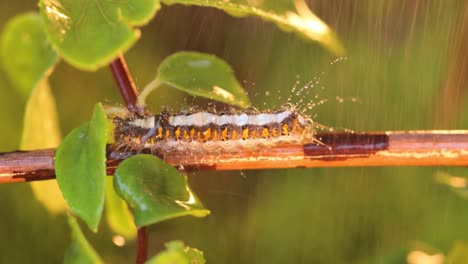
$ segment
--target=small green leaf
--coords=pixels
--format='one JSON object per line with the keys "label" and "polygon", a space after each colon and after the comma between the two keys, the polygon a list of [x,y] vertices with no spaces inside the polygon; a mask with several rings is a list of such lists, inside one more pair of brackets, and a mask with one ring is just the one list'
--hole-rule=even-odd
{"label": "small green leaf", "polygon": [[186,176],[178,171],[173,167],[158,158],[151,155],[137,155],[124,160],[117,168],[114,179],[114,185],[116,192],[130,205],[135,217],[135,222],[138,227],[144,226],[180,216],[191,215],[198,217],[203,217],[209,214],[209,210],[204,209],[201,203],[188,186]]}
{"label": "small green leaf", "polygon": [[27,103],[23,123],[23,130],[20,149],[25,150],[30,150],[42,148],[55,148],[60,144],[61,136],[58,122],[58,118],[55,100],[48,83],[45,78],[32,92],[30,97]]}
{"label": "small green leaf", "polygon": [[[20,150],[30,150],[44,148],[54,148],[58,146],[61,138],[55,101],[48,83],[47,78],[57,61],[58,56],[51,46],[47,39],[43,22],[38,13],[25,13],[17,16],[10,20],[3,32],[1,39],[0,58],[4,69],[11,82],[24,98],[28,98],[23,123],[23,129]],[[38,181],[29,183],[36,198],[52,213],[59,213],[64,211],[68,208],[63,199],[56,181]]]}
{"label": "small green leaf", "polygon": [[124,52],[136,42],[140,35],[140,31],[136,27],[146,24],[155,14],[160,7],[159,0],[108,1],[104,0],[87,1],[65,0],[39,0],[41,14],[46,22],[47,33],[50,40],[66,61],[77,67],[87,70],[95,70],[101,66],[109,64],[117,55]]}
{"label": "small green leaf", "polygon": [[105,136],[106,118],[101,104],[97,104],[94,109],[93,115],[90,122],[83,125],[73,130],[64,140],[57,151],[55,159],[55,167],[57,179],[64,198],[72,210],[81,218],[86,222],[91,230],[96,231],[101,217],[103,207],[104,199],[105,179],[106,175]]}
{"label": "small green leaf", "polygon": [[26,13],[15,17],[10,20],[3,31],[1,38],[0,56],[2,65],[9,79],[17,90],[22,94],[24,98],[28,98],[31,92],[48,73],[58,60],[58,56],[48,41],[46,36],[44,24],[38,13]]}
{"label": "small green leaf", "polygon": [[[294,0],[296,10],[289,10],[273,11],[265,6],[268,4],[261,5],[265,1],[260,1],[253,6],[252,2],[258,1],[236,1],[214,0],[162,0],[163,3],[168,5],[175,4],[193,5],[217,8],[235,17],[251,16],[256,16],[261,18],[266,21],[270,21],[276,23],[278,27],[286,31],[293,31],[310,40],[317,42],[336,55],[341,56],[345,53],[343,46],[334,32],[308,8],[304,0]],[[281,1],[273,0],[271,2],[279,2]]]}
{"label": "small green leaf", "polygon": [[[55,101],[50,88],[46,79],[43,79],[33,91],[27,103],[23,123],[23,129],[20,149],[25,150],[29,150],[45,148],[54,148],[59,145],[61,138]],[[60,213],[66,211],[68,208],[62,197],[57,181],[36,181],[30,183],[33,192],[37,200],[41,202],[51,213]]]}
{"label": "small green leaf", "polygon": [[166,250],[160,253],[146,262],[146,264],[204,264],[205,262],[203,252],[198,250],[194,248],[186,247],[182,241],[172,241],[165,244]]}
{"label": "small green leaf", "polygon": [[68,222],[72,232],[72,242],[66,252],[64,259],[64,264],[87,264],[85,263],[96,264],[103,263],[102,259],[99,256],[93,248],[86,239],[81,230],[77,222],[76,218],[71,215],[68,215]]}
{"label": "small green leaf", "polygon": [[136,236],[137,230],[133,221],[133,217],[127,205],[123,199],[122,200],[115,191],[112,183],[113,179],[111,177],[107,177],[106,182],[105,202],[106,212],[106,218],[109,225],[112,230],[119,235],[129,240],[133,240]]}
{"label": "small green leaf", "polygon": [[[463,241],[456,241],[448,253],[446,261],[444,263],[450,264],[465,263],[467,263],[466,262],[468,258],[468,243]],[[442,263],[443,257],[443,255],[439,253],[439,259],[442,259],[439,263]]]}
{"label": "small green leaf", "polygon": [[237,105],[244,108],[249,106],[250,102],[244,90],[235,77],[229,65],[221,59],[211,55],[194,52],[179,52],[166,58],[159,66],[157,80],[162,83],[166,84],[186,92],[192,95],[205,97],[211,99],[231,104]]}

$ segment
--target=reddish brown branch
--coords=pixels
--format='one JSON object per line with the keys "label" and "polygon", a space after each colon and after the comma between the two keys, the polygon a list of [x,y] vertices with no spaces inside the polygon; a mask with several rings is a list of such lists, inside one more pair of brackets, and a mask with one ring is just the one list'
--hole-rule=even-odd
{"label": "reddish brown branch", "polygon": [[137,101],[138,93],[132,77],[129,71],[124,57],[121,54],[118,58],[113,61],[110,65],[111,70],[119,88],[122,97],[129,111],[135,112],[141,110],[136,106]]}
{"label": "reddish brown branch", "polygon": [[[239,148],[234,152],[221,150],[215,154],[193,153],[168,153],[162,158],[167,162],[186,171],[201,170],[236,170],[255,169],[332,167],[355,166],[367,167],[372,166],[468,166],[468,130],[461,130],[457,131],[411,131],[389,132],[355,133],[328,133],[316,135],[323,144],[280,144],[259,149]],[[51,179],[55,177],[54,170],[54,150],[39,150],[23,152],[0,153],[0,183],[20,182]],[[107,159],[107,175],[112,175],[121,160]]]}
{"label": "reddish brown branch", "polygon": [[8,153],[0,153],[0,183],[8,183],[29,181],[44,180],[55,178],[54,163],[55,150],[52,149],[48,150],[26,151],[19,151]]}
{"label": "reddish brown branch", "polygon": [[147,258],[148,238],[147,233],[147,229],[146,227],[142,227],[138,229],[137,238],[137,251],[136,264],[142,264],[146,262]]}
{"label": "reddish brown branch", "polygon": [[[137,90],[130,72],[129,71],[124,57],[121,54],[118,58],[113,61],[110,65],[111,70],[119,88],[119,90],[128,110],[134,112],[138,112],[142,110],[137,106],[138,90]],[[147,259],[147,253],[148,241],[146,227],[142,227],[138,229],[137,240],[137,252],[136,263],[141,264],[145,263]],[[108,175],[113,174],[116,164],[112,165],[112,159],[109,162],[110,165],[107,170]]]}

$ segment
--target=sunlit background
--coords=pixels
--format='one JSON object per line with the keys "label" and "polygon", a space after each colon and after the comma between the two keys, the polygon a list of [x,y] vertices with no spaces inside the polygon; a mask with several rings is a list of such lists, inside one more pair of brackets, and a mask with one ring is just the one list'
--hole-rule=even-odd
{"label": "sunlit background", "polygon": [[[309,8],[336,32],[346,50],[346,58],[334,63],[336,58],[322,46],[281,30],[274,25],[255,18],[235,18],[215,9],[179,6],[163,7],[152,22],[143,28],[141,40],[125,55],[138,87],[142,87],[154,78],[158,64],[169,54],[183,50],[207,52],[221,57],[232,66],[237,77],[248,91],[255,108],[277,108],[290,99],[295,103],[302,98],[325,103],[305,111],[318,122],[331,127],[358,131],[428,129],[468,129],[468,1],[344,0],[308,0]],[[201,219],[189,217],[169,221],[150,227],[150,256],[161,250],[164,242],[176,239],[204,251],[208,263],[439,263],[455,258],[468,260],[468,193],[466,180],[467,168],[393,168],[349,168],[274,170],[191,173],[188,178],[192,188],[211,211],[211,215]],[[65,216],[53,214],[35,200],[28,184],[0,185],[0,263],[60,263],[69,242],[69,234]],[[89,117],[96,101],[115,106],[122,103],[108,67],[92,73],[80,71],[61,61],[49,81],[57,101],[61,128],[64,135]],[[0,152],[18,149],[25,103],[11,87],[4,74],[0,72]],[[100,235],[86,233],[92,244],[108,263],[132,263],[135,256],[135,244],[115,235],[103,224]],[[188,104],[207,104],[207,100],[196,100],[170,88],[164,88],[150,96],[151,109],[158,112],[163,104],[177,110]],[[0,1],[0,28],[15,14],[37,10],[36,1]],[[245,0],[252,4],[267,7],[279,12],[294,8],[290,0]],[[295,85],[299,89],[309,84],[307,95],[297,96],[292,91]]]}

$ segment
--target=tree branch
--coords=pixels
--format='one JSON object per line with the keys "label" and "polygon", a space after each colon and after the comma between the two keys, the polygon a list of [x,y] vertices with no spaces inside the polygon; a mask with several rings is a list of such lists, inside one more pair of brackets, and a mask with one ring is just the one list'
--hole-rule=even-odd
{"label": "tree branch", "polygon": [[135,85],[132,77],[129,71],[124,57],[121,55],[113,61],[110,65],[111,70],[119,88],[119,90],[128,110],[130,111],[137,112],[142,110],[138,108],[137,103],[138,92]]}
{"label": "tree branch", "polygon": [[[456,130],[454,131],[408,131],[357,133],[328,133],[318,134],[317,138],[324,144],[282,144],[253,150],[249,148],[237,148],[235,154],[231,151],[207,155],[202,152],[196,153],[185,153],[181,152],[167,153],[160,157],[170,164],[186,171],[215,170],[238,170],[284,168],[342,167],[397,166],[468,166],[468,130]],[[6,183],[53,179],[55,175],[54,168],[54,150],[38,150],[36,151],[21,151],[6,153],[0,153],[0,183]],[[113,174],[120,160],[108,158],[107,163],[107,172],[109,176]]]}
{"label": "tree branch", "polygon": [[[139,112],[143,110],[137,106],[138,92],[136,87],[123,55],[119,55],[110,65],[111,70],[119,88],[119,90],[128,110],[134,112]],[[148,240],[146,227],[142,227],[138,229],[137,241],[138,241],[137,247],[137,252],[136,263],[141,264],[145,263],[147,259],[147,254]],[[108,159],[107,174],[112,175],[116,167],[115,163],[119,163]],[[0,180],[1,183],[1,177]]]}
{"label": "tree branch", "polygon": [[143,264],[146,262],[147,258],[148,237],[147,232],[147,228],[145,227],[141,227],[138,229],[137,240],[137,251],[136,264]]}

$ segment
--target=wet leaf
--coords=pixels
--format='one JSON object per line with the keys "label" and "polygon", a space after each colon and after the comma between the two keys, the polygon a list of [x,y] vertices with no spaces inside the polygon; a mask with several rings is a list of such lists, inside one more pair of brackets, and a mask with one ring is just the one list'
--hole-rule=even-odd
{"label": "wet leaf", "polygon": [[132,215],[127,205],[123,199],[122,200],[115,191],[112,183],[113,179],[111,177],[107,177],[106,182],[105,202],[106,212],[106,218],[109,225],[112,230],[117,234],[129,240],[133,240],[136,236],[137,230],[134,223]]}
{"label": "wet leaf", "polygon": [[105,133],[106,121],[103,109],[101,105],[97,104],[94,109],[93,115],[90,122],[86,123],[72,131],[64,140],[57,151],[55,159],[55,167],[57,179],[64,198],[72,210],[82,219],[86,222],[91,230],[96,231],[101,217],[103,207],[106,171],[105,157]]}
{"label": "wet leaf", "polygon": [[90,1],[62,0],[41,0],[39,3],[41,14],[46,22],[47,33],[53,44],[65,60],[77,67],[87,70],[94,70],[109,63],[119,54],[124,52],[135,43],[141,34],[137,27],[146,24],[155,14],[160,7],[159,0],[109,1],[102,0]]}
{"label": "wet leaf", "polygon": [[38,13],[25,13],[17,16],[11,19],[6,26],[1,37],[0,57],[3,68],[14,87],[19,91],[24,98],[28,98],[34,88],[38,86],[40,81],[45,78],[52,69],[59,58],[48,41],[46,36],[44,24]]}
{"label": "wet leaf", "polygon": [[146,262],[148,264],[173,264],[175,263],[180,264],[204,264],[205,262],[203,252],[196,249],[185,246],[182,241],[172,241],[165,244],[166,250],[160,253]]}
{"label": "wet leaf", "polygon": [[[160,65],[158,71],[157,81],[179,89],[195,96],[200,96],[211,99],[230,104],[237,105],[244,108],[249,106],[250,102],[244,90],[235,77],[229,65],[222,60],[212,55],[205,54],[194,52],[180,52],[167,57]],[[148,91],[146,88],[142,95],[146,96]]]}
{"label": "wet leaf", "polygon": [[128,203],[134,214],[136,226],[140,227],[156,223],[164,220],[187,215],[192,215],[198,217],[203,217],[209,214],[209,210],[203,208],[202,204],[188,186],[186,176],[178,171],[173,167],[158,158],[151,155],[137,155],[124,160],[117,168],[114,179],[114,186],[117,193]]}
{"label": "wet leaf", "polygon": [[236,1],[214,0],[162,0],[162,2],[169,5],[174,4],[194,5],[217,8],[224,11],[229,14],[236,17],[251,16],[256,16],[268,21],[276,23],[278,27],[286,31],[293,31],[310,40],[317,42],[333,53],[338,56],[344,55],[344,49],[340,41],[334,32],[319,18],[308,8],[304,0],[294,0],[296,10],[290,10],[274,11],[268,8],[266,4],[262,5],[264,1],[260,1],[254,6],[255,1]]}
{"label": "wet leaf", "polygon": [[[54,97],[51,92],[50,88],[46,79],[43,79],[33,91],[27,103],[23,123],[23,129],[20,149],[25,150],[29,150],[49,148],[54,148],[58,146],[61,138],[55,101]],[[31,187],[36,198],[47,208],[49,212],[56,213],[60,213],[66,211],[68,207],[62,197],[62,196],[56,180],[50,181],[38,181],[30,183]]]}
{"label": "wet leaf", "polygon": [[71,215],[68,215],[68,222],[71,229],[72,242],[65,254],[64,263],[69,264],[82,264],[89,263],[96,264],[103,263],[102,259],[99,256],[93,248],[86,239],[79,226],[76,218]]}

